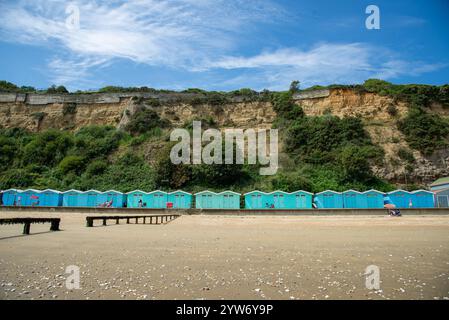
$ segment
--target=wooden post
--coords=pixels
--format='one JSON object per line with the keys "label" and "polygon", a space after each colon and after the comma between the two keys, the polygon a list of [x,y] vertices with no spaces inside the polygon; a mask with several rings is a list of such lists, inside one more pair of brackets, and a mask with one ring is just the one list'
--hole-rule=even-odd
{"label": "wooden post", "polygon": [[116,218],[116,224],[119,224],[119,218]]}
{"label": "wooden post", "polygon": [[60,220],[58,219],[53,219],[51,222],[50,231],[59,231],[59,226]]}
{"label": "wooden post", "polygon": [[106,223],[106,219],[104,217],[103,222],[103,226],[104,226],[108,225]]}
{"label": "wooden post", "polygon": [[135,223],[138,224],[138,217],[135,218]]}
{"label": "wooden post", "polygon": [[143,224],[147,223],[146,222],[146,217],[143,217]]}
{"label": "wooden post", "polygon": [[125,223],[129,224],[130,223],[129,220],[131,219],[127,218],[126,220],[128,221]]}
{"label": "wooden post", "polygon": [[89,217],[86,217],[86,223],[87,227],[93,227],[93,219]]}
{"label": "wooden post", "polygon": [[29,235],[30,233],[30,222],[24,222],[23,234]]}
{"label": "wooden post", "polygon": [[150,224],[152,224],[152,216],[150,216]]}

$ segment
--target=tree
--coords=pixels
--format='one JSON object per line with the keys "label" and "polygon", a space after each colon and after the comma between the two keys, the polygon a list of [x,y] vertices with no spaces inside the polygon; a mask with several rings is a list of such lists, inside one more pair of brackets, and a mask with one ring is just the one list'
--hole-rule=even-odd
{"label": "tree", "polygon": [[295,93],[299,92],[300,88],[300,82],[301,81],[295,80],[291,82],[289,90],[291,93]]}

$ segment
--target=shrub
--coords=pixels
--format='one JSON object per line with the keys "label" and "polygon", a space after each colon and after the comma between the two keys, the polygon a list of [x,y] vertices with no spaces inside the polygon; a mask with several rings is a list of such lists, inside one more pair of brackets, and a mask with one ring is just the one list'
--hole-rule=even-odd
{"label": "shrub", "polygon": [[74,156],[68,156],[66,157],[59,163],[58,168],[63,174],[67,174],[70,172],[77,173],[75,174],[80,174],[84,168],[85,164],[85,159],[80,156],[76,156],[72,155]]}
{"label": "shrub", "polygon": [[163,128],[169,127],[169,122],[165,119],[161,119],[158,114],[154,111],[150,109],[145,108],[138,111],[131,117],[130,122],[126,125],[126,130],[135,135],[138,134],[142,134],[151,130],[158,127]]}
{"label": "shrub", "polygon": [[405,136],[407,141],[412,148],[418,150],[426,155],[430,155],[436,150],[440,149],[446,146],[449,133],[449,126],[448,122],[435,114],[428,114],[421,108],[412,108],[404,119],[398,122],[398,127]]}
{"label": "shrub", "polygon": [[65,103],[64,105],[63,103],[63,108],[62,112],[64,116],[67,115],[71,114],[75,114],[76,112],[77,107],[76,103]]}

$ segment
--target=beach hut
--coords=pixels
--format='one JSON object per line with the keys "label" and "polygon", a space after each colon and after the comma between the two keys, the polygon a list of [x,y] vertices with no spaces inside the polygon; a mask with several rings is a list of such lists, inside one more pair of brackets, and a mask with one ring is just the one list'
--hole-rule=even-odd
{"label": "beach hut", "polygon": [[435,196],[434,198],[435,202],[435,206],[439,208],[449,208],[449,188],[445,189],[440,189],[435,192]]}
{"label": "beach hut", "polygon": [[297,190],[299,191],[291,192],[290,195],[292,208],[297,209],[311,209],[312,207],[313,194],[302,190]]}
{"label": "beach hut", "polygon": [[413,197],[411,193],[407,191],[399,189],[388,193],[388,198],[390,199],[391,203],[395,205],[396,208],[406,208],[413,207]]}
{"label": "beach hut", "polygon": [[158,190],[147,193],[144,197],[144,200],[147,204],[147,208],[159,209],[166,208],[167,206],[167,193],[163,191]]}
{"label": "beach hut", "polygon": [[380,208],[384,208],[384,193],[373,189],[363,192],[365,199],[366,208],[373,209]]}
{"label": "beach hut", "polygon": [[433,208],[435,207],[434,198],[434,193],[426,190],[417,190],[412,192],[411,191],[412,199],[412,208]]}
{"label": "beach hut", "polygon": [[256,190],[244,194],[245,204],[245,208],[248,209],[269,209],[267,208],[271,207],[266,205],[270,200],[271,199],[269,194],[258,190]]}
{"label": "beach hut", "polygon": [[127,207],[130,208],[136,208],[145,207],[145,201],[144,196],[148,195],[147,194],[146,192],[139,190],[136,190],[126,193],[127,199]]}
{"label": "beach hut", "polygon": [[98,206],[117,208],[119,208],[123,207],[126,203],[126,198],[127,198],[126,194],[124,194],[118,191],[114,190],[107,190],[109,191],[101,192],[97,197],[97,202]]}
{"label": "beach hut", "polygon": [[214,192],[207,190],[203,191],[202,191],[195,194],[195,207],[199,209],[218,209],[220,208],[221,196],[218,194]]}
{"label": "beach hut", "polygon": [[16,205],[27,206],[39,206],[39,205],[41,201],[41,192],[40,190],[32,189],[27,189],[21,192],[20,191],[20,195],[18,195],[17,202],[21,203]]}
{"label": "beach hut", "polygon": [[167,198],[167,202],[172,204],[172,208],[177,209],[187,209],[191,208],[192,204],[192,194],[189,193],[181,190],[179,190],[168,193]]}
{"label": "beach hut", "polygon": [[2,204],[5,206],[10,206],[19,205],[16,203],[17,199],[19,193],[20,195],[21,190],[15,189],[7,189],[9,190],[4,190],[2,193]]}
{"label": "beach hut", "polygon": [[218,193],[219,199],[219,209],[240,209],[240,197],[241,195],[242,194],[227,190],[222,192]]}
{"label": "beach hut", "polygon": [[81,197],[82,201],[82,203],[81,203],[83,207],[96,207],[100,204],[98,200],[98,199],[101,194],[101,192],[97,190],[88,190],[83,193]]}
{"label": "beach hut", "polygon": [[449,177],[443,177],[438,179],[431,184],[430,185],[430,190],[434,192],[441,190],[444,190],[449,189]]}
{"label": "beach hut", "polygon": [[59,191],[51,189],[47,189],[40,192],[37,206],[55,207],[60,206],[62,205],[63,199],[63,194]]}
{"label": "beach hut", "polygon": [[362,193],[358,191],[354,190],[347,190],[342,193],[343,200],[343,204],[344,208],[359,209],[363,209],[367,207],[366,196]]}
{"label": "beach hut", "polygon": [[318,209],[324,209],[343,208],[344,206],[342,193],[334,191],[330,190],[326,190],[315,195],[314,201]]}
{"label": "beach hut", "polygon": [[83,194],[84,192],[75,189],[71,189],[62,193],[63,198],[62,202],[62,206],[67,207],[80,207],[83,205],[81,205]]}

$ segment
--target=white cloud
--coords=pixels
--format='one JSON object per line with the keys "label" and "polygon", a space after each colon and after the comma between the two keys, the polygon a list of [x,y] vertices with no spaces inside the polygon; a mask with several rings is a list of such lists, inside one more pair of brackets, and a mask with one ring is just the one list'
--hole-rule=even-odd
{"label": "white cloud", "polygon": [[[253,35],[258,25],[270,21],[284,21],[289,14],[271,0],[172,0],[168,1],[154,0],[109,1],[103,0],[96,1],[80,0],[72,3],[80,9],[80,29],[66,28],[68,2],[56,0],[46,0],[22,1],[0,4],[0,35],[3,40],[41,46],[51,47],[54,53],[47,66],[52,82],[59,84],[71,84],[77,87],[85,86],[96,87],[91,75],[92,70],[111,64],[120,58],[152,66],[161,66],[189,71],[196,75],[206,71],[222,71],[239,70],[239,76],[230,76],[215,86],[222,86],[285,89],[291,80],[298,79],[305,85],[333,83],[352,83],[376,76],[386,79],[404,75],[415,75],[436,70],[443,65],[404,61],[388,50],[361,43],[320,43],[308,49],[286,48],[267,50],[252,56],[238,56],[234,54],[246,40],[246,35]],[[174,87],[181,85],[173,83]]]}

